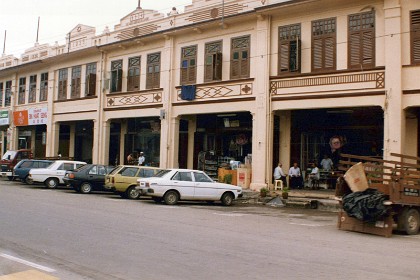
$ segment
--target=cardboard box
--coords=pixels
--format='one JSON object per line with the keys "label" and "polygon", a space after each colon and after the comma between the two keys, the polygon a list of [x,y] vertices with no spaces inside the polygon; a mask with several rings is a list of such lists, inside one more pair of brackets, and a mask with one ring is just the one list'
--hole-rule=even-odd
{"label": "cardboard box", "polygon": [[238,168],[237,171],[237,185],[245,189],[249,188],[250,186],[251,181],[252,169],[248,168]]}

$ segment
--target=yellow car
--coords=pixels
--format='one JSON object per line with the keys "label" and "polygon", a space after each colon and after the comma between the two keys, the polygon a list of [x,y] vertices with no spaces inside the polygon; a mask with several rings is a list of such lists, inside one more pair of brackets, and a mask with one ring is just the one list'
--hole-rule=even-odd
{"label": "yellow car", "polygon": [[121,165],[112,170],[113,171],[105,176],[105,188],[115,192],[119,194],[123,198],[135,199],[139,198],[140,194],[138,190],[136,190],[137,183],[137,179],[142,178],[147,178],[152,177],[162,169],[154,167],[142,166],[125,165]]}

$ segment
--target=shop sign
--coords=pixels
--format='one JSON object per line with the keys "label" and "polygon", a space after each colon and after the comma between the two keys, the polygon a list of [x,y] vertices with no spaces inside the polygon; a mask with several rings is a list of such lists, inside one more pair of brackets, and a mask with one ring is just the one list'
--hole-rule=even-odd
{"label": "shop sign", "polygon": [[8,125],[10,124],[9,117],[9,111],[0,111],[0,125]]}
{"label": "shop sign", "polygon": [[13,111],[14,122],[16,126],[20,126],[35,125],[47,124],[47,111],[48,111],[47,107],[42,107],[44,108],[40,108],[25,110],[14,112]]}

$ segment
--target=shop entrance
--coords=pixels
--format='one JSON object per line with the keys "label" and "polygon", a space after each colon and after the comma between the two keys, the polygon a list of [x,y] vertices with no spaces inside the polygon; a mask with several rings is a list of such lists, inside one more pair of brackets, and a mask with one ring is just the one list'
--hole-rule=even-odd
{"label": "shop entrance", "polygon": [[[335,108],[311,110],[295,110],[291,112],[291,140],[290,147],[291,163],[297,162],[303,171],[311,167],[312,162],[320,163],[324,155],[330,148],[330,141],[333,137],[337,137],[341,143],[341,152],[366,156],[383,157],[384,119],[383,111],[381,107],[359,107],[357,108]],[[279,159],[279,145],[275,145],[274,153],[273,166],[276,166]],[[276,116],[274,135],[278,134],[279,119]],[[274,138],[274,143],[278,142],[278,138]]]}

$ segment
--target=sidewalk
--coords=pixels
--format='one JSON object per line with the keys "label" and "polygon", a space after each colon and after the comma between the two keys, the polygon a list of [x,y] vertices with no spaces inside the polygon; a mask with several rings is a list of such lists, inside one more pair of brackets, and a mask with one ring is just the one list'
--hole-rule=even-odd
{"label": "sidewalk", "polygon": [[339,202],[335,198],[335,190],[312,190],[308,189],[290,190],[288,199],[282,199],[281,195],[281,191],[272,191],[265,197],[261,197],[259,192],[243,189],[244,196],[238,200],[239,203],[250,204],[256,204],[265,205],[273,207],[291,207],[298,208],[317,209],[321,211],[336,212],[340,210]]}

